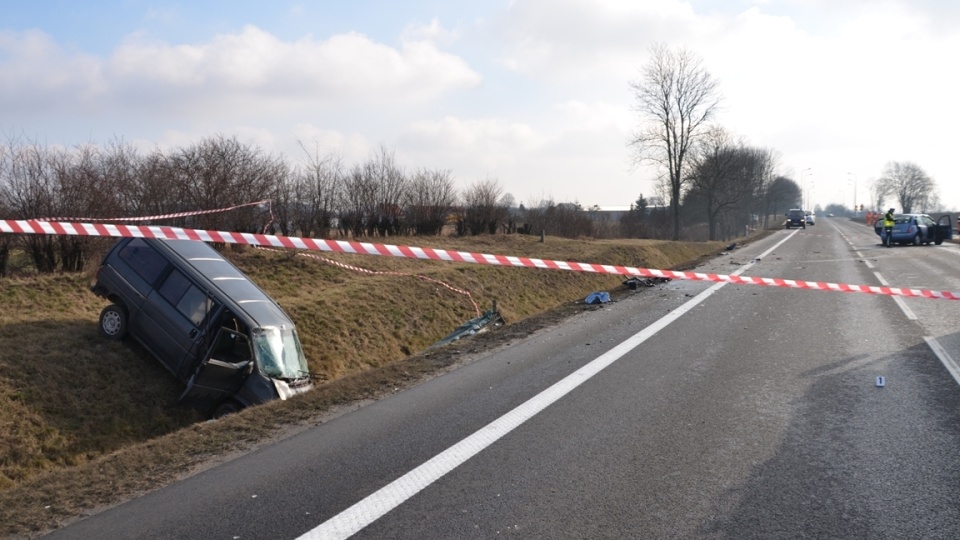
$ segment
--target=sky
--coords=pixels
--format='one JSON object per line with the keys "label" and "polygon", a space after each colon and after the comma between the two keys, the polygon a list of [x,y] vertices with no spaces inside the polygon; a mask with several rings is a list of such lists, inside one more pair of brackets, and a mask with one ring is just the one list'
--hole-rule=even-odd
{"label": "sky", "polygon": [[74,0],[0,1],[0,134],[60,147],[125,141],[144,151],[182,147],[223,134],[300,164],[309,151],[341,157],[348,166],[365,161],[385,147],[405,169],[449,170],[459,189],[493,178],[518,202],[533,206],[544,200],[625,207],[642,195],[655,197],[656,168],[632,163],[628,140],[641,124],[629,83],[639,80],[654,43],[694,52],[718,83],[722,103],[715,122],[750,145],[770,149],[777,158],[777,172],[798,182],[813,205],[871,203],[870,187],[890,161],[913,161],[934,178],[943,209],[960,209],[960,165],[953,136],[960,125],[960,3],[947,0],[437,0],[270,1]]}

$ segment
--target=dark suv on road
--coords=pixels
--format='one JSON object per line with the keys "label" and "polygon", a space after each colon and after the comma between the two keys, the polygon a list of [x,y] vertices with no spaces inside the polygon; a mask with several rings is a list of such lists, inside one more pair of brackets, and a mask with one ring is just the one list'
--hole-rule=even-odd
{"label": "dark suv on road", "polygon": [[786,224],[786,228],[791,228],[796,225],[805,229],[806,227],[806,217],[805,212],[801,209],[791,209],[786,213],[787,219]]}
{"label": "dark suv on road", "polygon": [[201,241],[122,238],[108,252],[97,272],[92,292],[113,302],[102,310],[99,321],[99,333],[108,339],[119,340],[131,335],[156,357],[175,377],[186,385],[179,400],[215,418],[243,408],[276,399],[285,399],[311,387],[307,363],[293,322],[279,305],[213,248]]}

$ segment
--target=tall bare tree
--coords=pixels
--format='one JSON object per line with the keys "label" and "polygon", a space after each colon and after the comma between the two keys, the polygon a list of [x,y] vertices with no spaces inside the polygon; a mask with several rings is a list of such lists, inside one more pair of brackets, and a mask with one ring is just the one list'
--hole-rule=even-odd
{"label": "tall bare tree", "polygon": [[673,221],[673,240],[680,240],[680,203],[685,180],[684,169],[689,151],[719,107],[718,83],[703,66],[700,58],[686,49],[672,50],[664,44],[657,44],[651,50],[652,57],[639,80],[629,83],[637,103],[635,108],[641,119],[641,126],[629,143],[633,150],[635,163],[653,162],[666,169],[670,204]]}
{"label": "tall bare tree", "polygon": [[877,182],[883,192],[893,196],[897,199],[903,213],[910,213],[919,208],[924,208],[935,189],[935,183],[920,166],[912,162],[895,162],[891,161],[887,165],[882,176]]}

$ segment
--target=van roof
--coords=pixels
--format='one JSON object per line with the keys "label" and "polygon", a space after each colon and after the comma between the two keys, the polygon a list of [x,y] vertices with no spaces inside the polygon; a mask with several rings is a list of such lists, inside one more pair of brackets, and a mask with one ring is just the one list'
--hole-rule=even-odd
{"label": "van roof", "polygon": [[290,319],[271,298],[230,262],[205,242],[189,240],[144,239],[160,242],[170,250],[179,255],[182,261],[208,280],[213,287],[223,293],[232,311],[239,311],[245,314],[260,327],[284,326],[293,327],[293,323]]}

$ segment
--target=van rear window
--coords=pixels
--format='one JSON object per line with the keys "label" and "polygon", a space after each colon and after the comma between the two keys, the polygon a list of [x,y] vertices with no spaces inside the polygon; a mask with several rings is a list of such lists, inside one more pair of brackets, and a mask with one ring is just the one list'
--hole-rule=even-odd
{"label": "van rear window", "polygon": [[154,284],[167,265],[165,258],[140,238],[135,238],[126,245],[119,251],[118,256],[122,260],[151,286]]}

